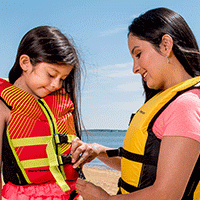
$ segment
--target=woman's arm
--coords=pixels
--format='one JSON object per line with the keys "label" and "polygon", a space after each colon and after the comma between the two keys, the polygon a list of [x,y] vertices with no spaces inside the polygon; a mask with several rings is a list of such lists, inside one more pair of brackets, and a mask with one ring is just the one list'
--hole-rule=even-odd
{"label": "woman's arm", "polygon": [[177,200],[181,199],[183,195],[188,182],[192,172],[200,153],[200,143],[192,139],[184,137],[163,137],[161,144],[160,152],[159,156],[157,172],[157,176],[155,182],[152,186],[146,188],[129,194],[123,195],[117,195],[111,196],[100,188],[90,183],[83,180],[78,179],[76,187],[78,192],[85,199],[89,199],[91,200],[96,199],[122,200],[144,200],[148,199],[159,200]]}
{"label": "woman's arm", "polygon": [[[73,167],[75,168],[88,162],[92,161],[96,157],[107,165],[114,169],[121,171],[121,159],[120,157],[110,158],[107,156],[106,151],[107,150],[111,149],[109,148],[96,143],[90,144],[85,143],[82,141],[78,138],[78,137],[73,140],[72,145],[71,151],[72,157],[72,162],[74,163]],[[81,157],[78,156],[81,154]]]}

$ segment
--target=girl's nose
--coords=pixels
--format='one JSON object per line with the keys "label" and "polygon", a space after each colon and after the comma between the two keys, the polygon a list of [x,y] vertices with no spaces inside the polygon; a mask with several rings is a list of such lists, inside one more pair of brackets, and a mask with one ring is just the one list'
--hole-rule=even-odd
{"label": "girl's nose", "polygon": [[60,89],[62,85],[61,81],[59,80],[61,79],[55,79],[51,82],[51,86],[56,90]]}

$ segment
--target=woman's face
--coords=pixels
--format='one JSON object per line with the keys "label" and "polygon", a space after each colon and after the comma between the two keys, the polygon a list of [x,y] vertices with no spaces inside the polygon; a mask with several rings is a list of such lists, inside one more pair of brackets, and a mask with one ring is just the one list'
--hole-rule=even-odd
{"label": "woman's face", "polygon": [[171,82],[169,78],[169,72],[167,68],[167,60],[166,56],[162,55],[162,53],[155,50],[155,49],[151,43],[144,40],[142,40],[137,37],[130,34],[128,40],[128,46],[132,57],[134,62],[133,68],[133,72],[141,74],[142,78],[146,82],[148,87],[152,89],[163,89],[163,90],[168,88],[172,85],[170,85]]}

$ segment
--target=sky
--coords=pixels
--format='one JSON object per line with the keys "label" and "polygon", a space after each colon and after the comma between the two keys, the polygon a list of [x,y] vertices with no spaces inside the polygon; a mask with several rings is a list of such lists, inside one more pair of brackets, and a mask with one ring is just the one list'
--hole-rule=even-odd
{"label": "sky", "polygon": [[133,62],[128,50],[127,39],[128,27],[134,18],[150,9],[161,7],[165,7],[173,10],[182,15],[192,30],[199,45],[200,39],[200,5],[199,0],[169,0],[165,1],[159,0],[75,0],[36,0],[32,1],[26,0],[11,1],[0,1],[0,77],[6,78],[10,70],[14,63],[19,43],[25,33],[36,26],[47,25],[53,26],[59,29],[69,38],[73,41],[80,55],[85,71],[82,77],[81,96],[81,112],[84,125],[88,129],[115,129],[126,130],[128,126],[131,114],[137,111],[144,101],[144,98],[140,75],[136,75],[132,73]]}

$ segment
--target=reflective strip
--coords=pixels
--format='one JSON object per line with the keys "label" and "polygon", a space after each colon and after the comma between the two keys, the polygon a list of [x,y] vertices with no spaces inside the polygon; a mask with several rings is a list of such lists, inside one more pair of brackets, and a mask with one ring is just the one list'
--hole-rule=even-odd
{"label": "reflective strip", "polygon": [[21,163],[24,169],[30,168],[43,167],[49,166],[48,159],[49,158],[43,158],[41,159],[37,159],[27,160],[21,161]]}
{"label": "reflective strip", "polygon": [[35,137],[25,138],[11,139],[11,141],[14,147],[29,146],[38,145],[42,145],[47,144],[50,140],[52,136],[47,136],[43,137]]}

